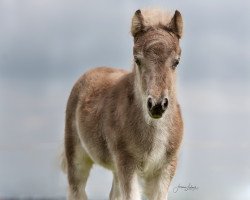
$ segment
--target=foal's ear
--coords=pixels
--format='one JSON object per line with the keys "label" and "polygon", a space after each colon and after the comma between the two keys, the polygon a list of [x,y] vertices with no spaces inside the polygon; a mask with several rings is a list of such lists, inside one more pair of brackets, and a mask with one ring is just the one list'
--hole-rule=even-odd
{"label": "foal's ear", "polygon": [[167,27],[167,29],[171,31],[175,34],[176,34],[179,39],[182,37],[183,31],[183,22],[181,14],[177,9],[175,12],[175,13]]}
{"label": "foal's ear", "polygon": [[133,37],[136,37],[136,35],[144,30],[143,20],[143,16],[142,15],[141,10],[137,10],[134,15],[132,19],[131,32]]}

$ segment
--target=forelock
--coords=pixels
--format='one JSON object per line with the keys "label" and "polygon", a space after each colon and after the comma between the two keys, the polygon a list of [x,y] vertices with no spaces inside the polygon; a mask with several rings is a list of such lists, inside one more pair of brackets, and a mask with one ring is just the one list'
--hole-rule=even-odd
{"label": "forelock", "polygon": [[145,8],[147,9],[142,9],[141,11],[143,18],[143,23],[146,29],[147,28],[153,27],[155,28],[163,26],[167,26],[171,20],[173,16],[173,12],[163,10],[159,8]]}

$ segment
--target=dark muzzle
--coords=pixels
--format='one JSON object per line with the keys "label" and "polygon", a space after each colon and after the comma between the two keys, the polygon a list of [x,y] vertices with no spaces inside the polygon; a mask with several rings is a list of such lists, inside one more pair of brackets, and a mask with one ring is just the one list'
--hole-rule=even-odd
{"label": "dark muzzle", "polygon": [[155,103],[154,102],[152,98],[153,97],[149,97],[147,101],[147,105],[150,116],[155,119],[161,118],[163,113],[164,113],[168,106],[168,100],[167,98],[163,98],[162,100]]}

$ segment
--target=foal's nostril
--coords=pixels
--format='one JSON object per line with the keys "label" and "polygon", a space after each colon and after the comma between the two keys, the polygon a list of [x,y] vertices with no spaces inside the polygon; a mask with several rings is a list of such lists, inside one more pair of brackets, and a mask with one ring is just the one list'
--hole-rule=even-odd
{"label": "foal's nostril", "polygon": [[164,98],[162,102],[162,109],[165,111],[167,109],[168,105],[168,99],[166,98]]}
{"label": "foal's nostril", "polygon": [[151,97],[149,97],[147,102],[147,106],[149,110],[151,110],[153,106],[153,102]]}

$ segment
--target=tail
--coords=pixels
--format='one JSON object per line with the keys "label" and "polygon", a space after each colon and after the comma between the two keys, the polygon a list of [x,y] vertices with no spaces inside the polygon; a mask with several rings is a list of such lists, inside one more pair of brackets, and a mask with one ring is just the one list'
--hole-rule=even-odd
{"label": "tail", "polygon": [[62,148],[60,158],[60,162],[61,170],[65,173],[67,173],[67,162],[65,153],[64,148]]}

